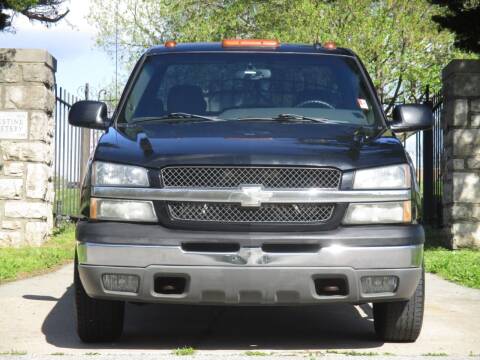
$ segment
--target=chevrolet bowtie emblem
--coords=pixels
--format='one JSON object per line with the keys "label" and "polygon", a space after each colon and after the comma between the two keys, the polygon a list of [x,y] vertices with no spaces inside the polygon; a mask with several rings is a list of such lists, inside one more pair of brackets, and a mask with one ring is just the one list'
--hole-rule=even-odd
{"label": "chevrolet bowtie emblem", "polygon": [[251,185],[242,185],[239,187],[240,193],[239,200],[242,207],[260,207],[263,202],[267,202],[272,196],[272,192],[264,190],[263,186]]}

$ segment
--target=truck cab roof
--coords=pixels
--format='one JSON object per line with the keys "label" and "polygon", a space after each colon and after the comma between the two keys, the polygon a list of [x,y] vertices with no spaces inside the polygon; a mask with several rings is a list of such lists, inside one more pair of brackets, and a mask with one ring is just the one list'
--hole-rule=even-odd
{"label": "truck cab roof", "polygon": [[327,48],[319,44],[280,44],[276,47],[254,46],[223,47],[223,42],[182,43],[169,42],[175,46],[167,46],[163,45],[151,47],[146,51],[146,55],[154,55],[166,53],[199,52],[230,52],[234,51],[251,52],[265,52],[288,53],[296,53],[338,55],[357,57],[354,52],[349,49],[336,47],[334,48]]}

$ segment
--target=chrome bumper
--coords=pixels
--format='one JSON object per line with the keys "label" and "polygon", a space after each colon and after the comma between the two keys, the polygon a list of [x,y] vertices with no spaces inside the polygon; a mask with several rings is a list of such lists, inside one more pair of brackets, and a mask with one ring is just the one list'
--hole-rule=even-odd
{"label": "chrome bumper", "polygon": [[[380,301],[403,300],[410,298],[416,287],[422,271],[423,245],[372,247],[351,247],[334,245],[321,248],[318,252],[308,253],[265,253],[258,247],[243,247],[237,253],[211,253],[187,252],[176,246],[109,245],[81,242],[77,244],[80,277],[87,293],[92,297],[98,298],[121,299],[129,301],[204,304],[312,304],[324,302],[343,302],[356,303]],[[137,294],[114,292],[105,290],[101,280],[102,274],[120,273],[137,275],[140,279],[140,288]],[[390,275],[399,277],[399,285],[395,293],[373,294],[364,294],[361,289],[360,278],[368,275]],[[344,296],[320,296],[316,293],[313,280],[318,277],[343,276],[348,283],[348,294]],[[168,295],[156,293],[153,288],[156,277],[169,275],[184,276],[188,282],[185,292],[180,295]]]}

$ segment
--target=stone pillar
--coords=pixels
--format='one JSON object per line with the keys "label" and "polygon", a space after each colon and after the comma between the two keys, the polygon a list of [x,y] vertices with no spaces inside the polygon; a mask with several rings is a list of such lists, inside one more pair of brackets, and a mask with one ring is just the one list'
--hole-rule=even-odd
{"label": "stone pillar", "polygon": [[54,76],[56,68],[56,61],[47,51],[34,49],[0,49],[0,246],[40,245],[47,239],[53,228],[53,149],[54,121],[52,116],[55,104],[54,87]]}
{"label": "stone pillar", "polygon": [[445,171],[444,186],[444,215],[450,241],[451,248],[466,247],[480,247],[480,60],[454,60],[442,72],[443,81],[444,105],[442,122],[444,126]]}

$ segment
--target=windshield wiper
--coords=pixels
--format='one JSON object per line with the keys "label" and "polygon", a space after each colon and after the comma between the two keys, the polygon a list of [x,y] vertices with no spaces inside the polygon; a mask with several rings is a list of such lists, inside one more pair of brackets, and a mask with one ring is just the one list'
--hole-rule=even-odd
{"label": "windshield wiper", "polygon": [[310,117],[302,115],[287,113],[281,113],[283,114],[278,114],[274,119],[274,120],[283,121],[295,121],[299,120],[302,121],[309,121],[314,122],[327,123],[331,120],[324,118]]}
{"label": "windshield wiper", "polygon": [[270,121],[275,120],[273,121],[288,122],[293,122],[304,121],[308,122],[329,123],[337,123],[329,119],[324,118],[310,117],[302,115],[286,113],[282,113],[277,115],[273,117],[251,117],[239,118],[235,120],[242,121],[248,121],[261,120]]}
{"label": "windshield wiper", "polygon": [[189,120],[193,119],[207,121],[221,121],[220,119],[213,117],[204,116],[200,115],[180,112],[174,112],[160,116],[144,117],[140,117],[132,119],[131,123],[134,124],[143,122],[156,121],[181,120]]}

